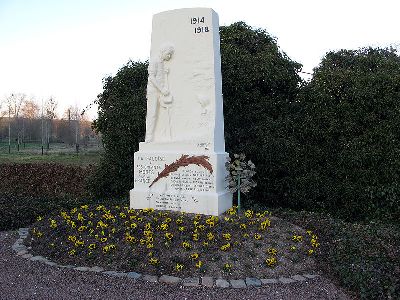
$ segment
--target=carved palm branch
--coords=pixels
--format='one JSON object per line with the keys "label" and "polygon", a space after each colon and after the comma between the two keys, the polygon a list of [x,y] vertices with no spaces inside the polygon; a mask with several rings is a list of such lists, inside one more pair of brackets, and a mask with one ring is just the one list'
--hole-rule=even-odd
{"label": "carved palm branch", "polygon": [[204,167],[205,169],[209,170],[212,175],[213,171],[213,170],[212,166],[209,161],[208,162],[209,157],[204,155],[200,156],[196,156],[182,155],[179,159],[174,162],[170,164],[165,166],[164,170],[160,172],[150,185],[149,187],[153,187],[151,186],[160,179],[169,176],[169,174],[174,172],[178,170],[179,167],[189,166],[187,165],[193,164]]}

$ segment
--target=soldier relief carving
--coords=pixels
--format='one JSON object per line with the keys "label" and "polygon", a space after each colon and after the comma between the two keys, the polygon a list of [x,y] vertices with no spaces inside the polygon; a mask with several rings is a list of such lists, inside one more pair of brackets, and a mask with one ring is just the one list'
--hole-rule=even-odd
{"label": "soldier relief carving", "polygon": [[160,121],[160,115],[163,114],[163,123],[158,125],[162,128],[163,136],[168,140],[172,140],[171,125],[171,112],[170,110],[173,104],[174,100],[169,88],[168,77],[170,69],[166,66],[166,62],[170,61],[174,54],[174,46],[170,43],[164,43],[160,48],[157,56],[150,58],[148,70],[147,99],[146,135],[145,142],[147,143],[154,142],[154,134],[156,123]]}

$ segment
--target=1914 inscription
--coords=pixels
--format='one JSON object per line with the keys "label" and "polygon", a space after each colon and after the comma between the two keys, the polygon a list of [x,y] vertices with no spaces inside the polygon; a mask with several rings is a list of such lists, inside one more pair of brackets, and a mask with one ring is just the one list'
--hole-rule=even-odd
{"label": "1914 inscription", "polygon": [[205,26],[205,18],[204,16],[202,17],[194,17],[190,18],[190,23],[193,25],[198,25],[198,26],[194,28],[194,33],[197,34],[202,33],[206,33],[210,32],[209,26]]}

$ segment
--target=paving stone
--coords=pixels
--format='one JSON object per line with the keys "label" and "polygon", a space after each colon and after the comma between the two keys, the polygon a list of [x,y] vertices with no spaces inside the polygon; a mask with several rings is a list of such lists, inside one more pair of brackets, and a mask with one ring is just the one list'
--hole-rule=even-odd
{"label": "paving stone", "polygon": [[59,267],[63,268],[72,269],[73,269],[77,266],[71,265],[59,265]]}
{"label": "paving stone", "polygon": [[28,259],[32,258],[33,256],[34,255],[27,253],[29,254],[26,254],[22,255],[23,258]]}
{"label": "paving stone", "polygon": [[295,276],[291,276],[291,278],[297,281],[302,281],[306,280],[306,278],[300,275],[293,275]]}
{"label": "paving stone", "polygon": [[270,278],[272,279],[260,279],[261,283],[264,284],[275,284],[279,282],[278,279],[274,279]]}
{"label": "paving stone", "polygon": [[89,271],[96,272],[103,272],[104,270],[104,268],[96,266],[89,268]]}
{"label": "paving stone", "polygon": [[128,278],[131,278],[136,280],[140,278],[142,275],[140,273],[132,272],[128,272],[127,275]]}
{"label": "paving stone", "polygon": [[230,280],[230,285],[231,283],[232,288],[245,288],[246,286],[246,284],[244,280],[240,279],[238,280]]}
{"label": "paving stone", "polygon": [[304,274],[301,276],[308,278],[309,279],[313,279],[317,277],[319,277],[319,275]]}
{"label": "paving stone", "polygon": [[280,277],[279,280],[280,282],[286,284],[296,282],[295,280],[290,278],[284,277]]}
{"label": "paving stone", "polygon": [[32,261],[48,261],[48,259],[47,259],[42,256],[34,256],[29,259]]}
{"label": "paving stone", "polygon": [[22,251],[18,251],[17,254],[19,256],[21,256],[25,254],[28,254],[28,251],[24,250],[20,250]]}
{"label": "paving stone", "polygon": [[225,288],[231,287],[230,286],[229,282],[223,279],[217,279],[215,283],[216,285],[216,287]]}
{"label": "paving stone", "polygon": [[115,271],[106,271],[102,272],[103,274],[115,277],[122,277],[127,276],[127,273]]}
{"label": "paving stone", "polygon": [[151,282],[155,283],[158,282],[158,277],[156,276],[145,274],[144,276],[143,274],[142,280],[144,281]]}
{"label": "paving stone", "polygon": [[21,233],[21,232],[24,233],[26,232],[27,234],[29,232],[29,228],[19,228],[18,232]]}
{"label": "paving stone", "polygon": [[181,278],[173,276],[166,275],[162,275],[159,279],[159,282],[161,282],[169,284],[179,284],[182,280]]}
{"label": "paving stone", "polygon": [[14,250],[16,252],[22,251],[27,249],[26,246],[19,244],[15,244],[12,246],[12,250]]}
{"label": "paving stone", "polygon": [[90,268],[86,267],[77,267],[73,269],[80,271],[85,272],[90,270]]}
{"label": "paving stone", "polygon": [[183,279],[183,286],[199,286],[200,282],[200,278],[196,277],[191,277],[193,278],[187,278]]}
{"label": "paving stone", "polygon": [[214,281],[212,277],[207,277],[207,276],[205,277],[201,277],[201,283],[203,286],[212,287],[213,287],[214,283]]}
{"label": "paving stone", "polygon": [[53,266],[58,266],[58,264],[57,263],[46,260],[47,261],[43,261],[46,265]]}
{"label": "paving stone", "polygon": [[248,277],[245,279],[247,286],[261,286],[261,281],[259,279],[255,278],[250,278]]}

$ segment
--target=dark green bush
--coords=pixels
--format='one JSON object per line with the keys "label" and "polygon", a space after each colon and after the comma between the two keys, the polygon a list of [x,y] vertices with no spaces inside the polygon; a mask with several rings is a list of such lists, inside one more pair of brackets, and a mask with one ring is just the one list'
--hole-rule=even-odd
{"label": "dark green bush", "polygon": [[299,149],[292,161],[291,189],[289,191],[290,206],[312,209],[322,209],[351,220],[374,218],[396,221],[400,220],[400,133],[398,129],[400,125],[400,58],[393,50],[368,48],[355,51],[342,50],[328,53],[321,62],[309,84],[303,87],[298,99],[296,125],[293,132]]}
{"label": "dark green bush", "polygon": [[101,133],[105,151],[101,161],[95,173],[90,182],[89,187],[92,195],[96,198],[110,198],[127,197],[130,189],[133,189],[133,166],[134,152],[138,150],[139,142],[144,141],[145,129],[146,107],[147,63],[135,62],[130,61],[126,66],[122,67],[114,77],[109,77],[104,80],[104,87],[103,93],[98,96],[97,103],[99,106],[98,114],[98,119],[94,121],[94,126],[95,130]]}
{"label": "dark green bush", "polygon": [[92,202],[87,196],[86,180],[94,169],[88,167],[70,166],[54,164],[0,164],[0,230],[7,230],[29,225],[33,223],[38,215],[44,215],[54,210],[62,208],[71,208],[80,204]]}
{"label": "dark green bush", "polygon": [[316,257],[319,266],[323,268],[324,273],[340,281],[341,285],[355,292],[360,299],[400,299],[400,225],[390,225],[377,222],[363,223],[349,223],[339,219],[335,219],[326,214],[304,212],[297,212],[280,209],[273,214],[289,220],[298,225],[315,231],[320,239],[321,250]]}

